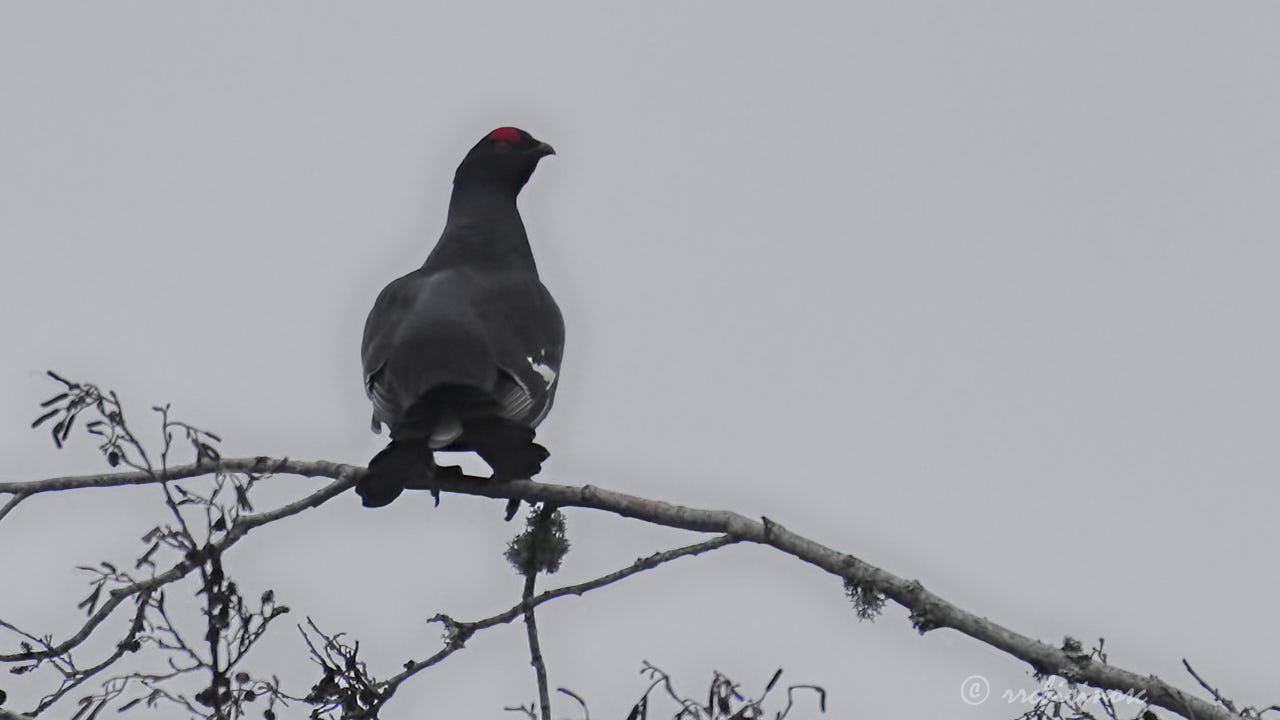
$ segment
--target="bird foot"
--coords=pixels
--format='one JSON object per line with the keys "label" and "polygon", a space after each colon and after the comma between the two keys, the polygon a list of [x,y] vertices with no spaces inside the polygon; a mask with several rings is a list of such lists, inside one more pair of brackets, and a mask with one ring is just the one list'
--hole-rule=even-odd
{"label": "bird foot", "polygon": [[461,481],[465,476],[461,467],[456,465],[450,465],[448,466],[437,466],[433,473],[436,478],[446,481]]}

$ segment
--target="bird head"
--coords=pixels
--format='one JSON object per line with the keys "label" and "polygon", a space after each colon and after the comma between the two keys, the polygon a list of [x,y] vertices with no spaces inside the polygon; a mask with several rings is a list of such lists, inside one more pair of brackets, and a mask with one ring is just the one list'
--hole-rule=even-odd
{"label": "bird head", "polygon": [[541,158],[556,153],[549,144],[537,140],[526,131],[512,127],[501,127],[489,133],[474,146],[459,166],[455,175],[455,185],[465,184],[497,186],[517,194],[527,182]]}

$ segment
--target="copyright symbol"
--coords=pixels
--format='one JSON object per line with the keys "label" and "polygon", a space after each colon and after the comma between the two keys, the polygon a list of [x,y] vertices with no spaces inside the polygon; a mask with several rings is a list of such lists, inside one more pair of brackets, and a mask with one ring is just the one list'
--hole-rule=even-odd
{"label": "copyright symbol", "polygon": [[961,686],[961,697],[962,701],[969,705],[979,705],[985,702],[989,695],[990,691],[989,683],[986,678],[980,675],[974,675],[965,679]]}

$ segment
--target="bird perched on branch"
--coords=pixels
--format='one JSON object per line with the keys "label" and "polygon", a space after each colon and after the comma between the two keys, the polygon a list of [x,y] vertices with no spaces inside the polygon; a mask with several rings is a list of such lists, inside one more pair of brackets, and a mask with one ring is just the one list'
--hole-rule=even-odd
{"label": "bird perched on branch", "polygon": [[373,404],[372,426],[376,433],[384,423],[390,430],[391,443],[373,458],[356,489],[366,507],[380,507],[392,502],[412,479],[436,472],[434,450],[472,450],[492,468],[495,481],[533,477],[549,453],[534,441],[534,428],[544,419],[554,400],[564,343],[564,327],[560,310],[539,277],[516,200],[541,158],[555,153],[552,147],[518,128],[504,127],[490,132],[471,149],[456,171],[446,224],[440,239],[422,267],[389,283],[379,295],[368,317],[363,335],[362,360],[366,391]]}

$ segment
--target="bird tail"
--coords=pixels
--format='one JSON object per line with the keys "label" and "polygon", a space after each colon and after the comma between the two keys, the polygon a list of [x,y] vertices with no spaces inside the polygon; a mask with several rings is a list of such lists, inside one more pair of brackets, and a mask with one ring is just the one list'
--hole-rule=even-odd
{"label": "bird tail", "polygon": [[403,441],[397,440],[392,442],[370,461],[366,474],[357,482],[356,489],[365,507],[382,507],[396,499],[411,480],[429,472],[435,464],[430,447],[422,441]]}

